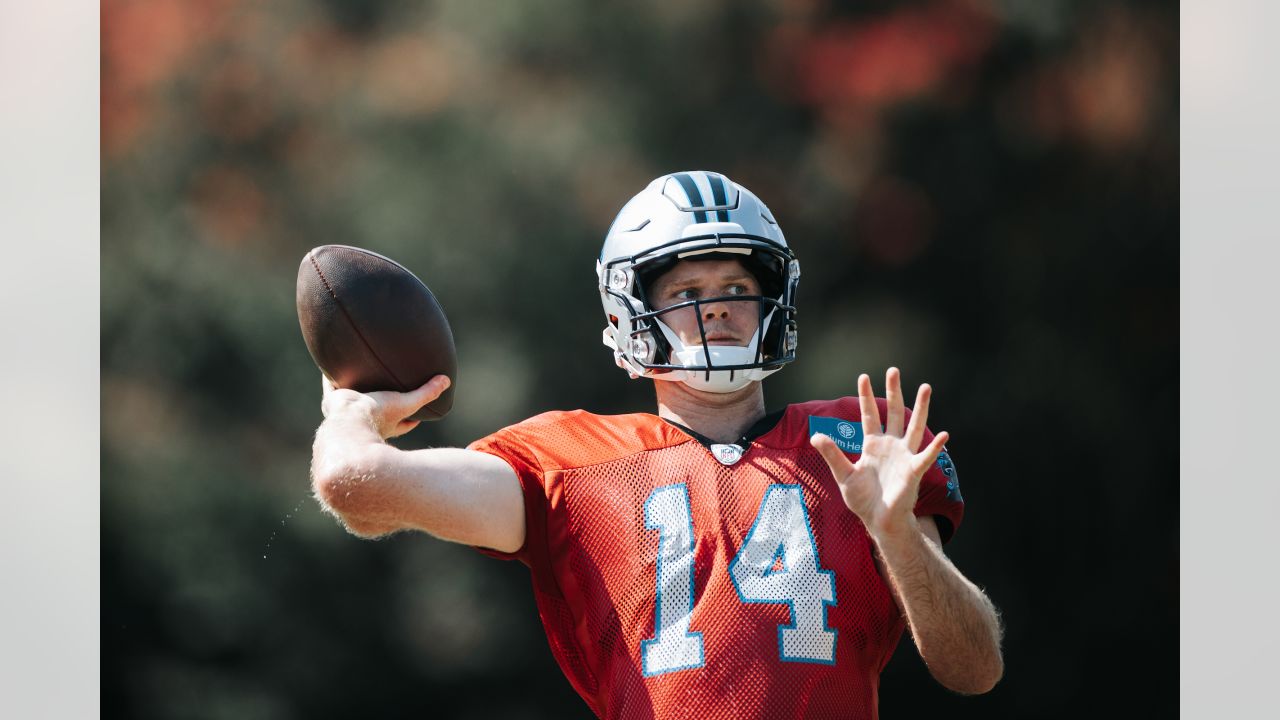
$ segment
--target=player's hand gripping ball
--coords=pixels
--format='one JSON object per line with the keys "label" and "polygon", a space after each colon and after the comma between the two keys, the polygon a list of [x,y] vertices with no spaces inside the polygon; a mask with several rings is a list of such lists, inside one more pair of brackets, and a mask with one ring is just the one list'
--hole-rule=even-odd
{"label": "player's hand gripping ball", "polygon": [[363,392],[386,390],[405,392],[416,389],[438,373],[448,375],[451,384],[443,394],[414,413],[409,420],[439,420],[451,410],[457,371],[454,338],[443,310],[427,286],[406,268],[379,254],[350,246],[326,245],[312,249],[303,259],[298,272],[296,295],[297,310],[304,341],[315,363],[336,387]]}

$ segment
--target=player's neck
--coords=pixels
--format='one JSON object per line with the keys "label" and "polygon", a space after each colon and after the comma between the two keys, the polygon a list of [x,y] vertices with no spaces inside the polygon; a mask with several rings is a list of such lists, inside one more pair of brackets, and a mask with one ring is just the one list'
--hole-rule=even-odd
{"label": "player's neck", "polygon": [[680,382],[655,381],[659,416],[680,424],[716,442],[733,443],[739,438],[756,422],[766,414],[762,388],[760,382],[753,382],[745,388],[731,393],[712,393],[695,390]]}

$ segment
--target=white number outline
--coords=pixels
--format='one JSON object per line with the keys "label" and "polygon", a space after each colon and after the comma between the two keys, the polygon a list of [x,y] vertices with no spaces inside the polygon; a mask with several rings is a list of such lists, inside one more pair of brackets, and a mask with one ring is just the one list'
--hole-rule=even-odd
{"label": "white number outline", "polygon": [[[835,665],[838,651],[838,628],[830,628],[828,621],[829,608],[838,604],[834,571],[822,569],[819,559],[819,554],[804,498],[803,487],[798,484],[774,483],[766,489],[751,528],[744,538],[728,569],[730,577],[740,601],[746,604],[784,604],[788,606],[791,623],[778,625],[778,650],[780,661]],[[784,648],[784,635],[786,630],[799,630],[799,615],[796,611],[795,600],[754,599],[746,596],[738,581],[735,570],[746,549],[750,545],[772,496],[776,492],[785,493],[790,504],[799,506],[809,550],[813,560],[815,573],[826,578],[830,592],[831,600],[819,598],[822,610],[822,619],[818,632],[831,637],[831,654],[829,659],[786,655]],[[794,569],[786,565],[786,542],[787,538],[768,538],[777,542],[772,555],[773,561],[761,576],[765,578],[790,573]],[[771,569],[780,555],[783,559],[782,570]]]}
{"label": "white number outline", "polygon": [[[774,483],[766,489],[752,525],[729,566],[728,573],[740,601],[745,604],[784,604],[788,606],[791,623],[778,625],[778,653],[781,661],[836,665],[839,629],[828,627],[828,609],[837,605],[835,571],[822,568],[801,484]],[[702,631],[690,631],[693,608],[696,603],[695,592],[696,571],[694,558],[696,539],[693,533],[692,515],[687,484],[681,483],[654,488],[644,504],[645,528],[660,531],[655,576],[655,614],[654,637],[642,640],[641,645],[642,674],[647,678],[670,672],[703,667],[705,663],[705,647]],[[821,598],[822,618],[819,632],[831,635],[831,659],[789,656],[784,653],[784,632],[799,629],[799,616],[796,610],[796,600],[754,599],[746,597],[734,572],[745,549],[750,545],[775,491],[784,493],[788,504],[798,505],[802,514],[807,546],[814,563],[814,572],[827,579],[831,600]],[[663,545],[671,533],[670,518],[654,518],[653,503],[659,496],[678,492],[678,513],[683,512],[689,542],[683,548],[676,548],[669,560],[681,562],[688,558],[689,602],[681,617],[671,624],[678,628],[683,623],[684,632],[673,634],[669,630],[663,638],[663,589],[664,583]],[[684,643],[692,639],[696,643],[698,662],[650,670],[650,651],[662,643]],[[793,569],[786,564],[787,542],[792,536],[777,539],[770,565],[760,573],[763,578],[792,573]],[[782,569],[773,569],[781,557]]]}
{"label": "white number outline", "polygon": [[[705,647],[702,631],[694,632],[689,629],[695,602],[695,553],[696,539],[693,532],[691,506],[687,485],[682,483],[654,488],[644,505],[645,528],[659,530],[659,541],[656,561],[655,582],[656,588],[654,637],[641,642],[642,673],[646,677],[652,677],[669,672],[700,668],[705,665]],[[683,547],[675,549],[670,560],[682,563],[687,557],[689,591],[687,607],[677,609],[681,616],[672,623],[668,616],[668,623],[677,628],[683,626],[684,633],[664,633],[663,616],[663,595],[664,577],[663,546],[671,534],[670,523],[664,518],[655,518],[653,510],[655,499],[678,492],[678,504],[686,526],[688,543]],[[695,643],[698,660],[694,663],[651,669],[651,652],[663,643],[688,643],[691,639]],[[690,648],[686,645],[683,652],[689,652]],[[675,650],[676,654],[681,654],[682,650]]]}

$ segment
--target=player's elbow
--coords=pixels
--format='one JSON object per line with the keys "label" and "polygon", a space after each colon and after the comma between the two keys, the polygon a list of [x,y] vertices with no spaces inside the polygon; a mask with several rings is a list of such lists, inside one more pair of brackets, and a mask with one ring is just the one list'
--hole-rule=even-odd
{"label": "player's elbow", "polygon": [[311,469],[311,482],[313,495],[325,510],[340,517],[351,507],[351,489],[356,485],[357,471],[351,463],[343,462],[336,458],[327,457],[318,453],[313,457]]}
{"label": "player's elbow", "polygon": [[966,695],[980,695],[991,691],[1003,677],[1004,666],[1000,653],[997,648],[994,655],[973,662],[946,674],[935,674],[936,679],[943,685],[954,692]]}
{"label": "player's elbow", "polygon": [[1002,678],[1004,669],[1002,660],[998,655],[994,662],[988,665],[975,675],[970,685],[959,691],[970,695],[980,695],[991,691],[999,682]]}
{"label": "player's elbow", "polygon": [[312,488],[315,497],[324,510],[338,519],[349,532],[364,538],[373,538],[389,534],[399,527],[384,518],[385,504],[380,498],[382,494],[378,487],[378,476],[367,458],[349,456],[340,458],[323,457],[317,453],[312,465]]}

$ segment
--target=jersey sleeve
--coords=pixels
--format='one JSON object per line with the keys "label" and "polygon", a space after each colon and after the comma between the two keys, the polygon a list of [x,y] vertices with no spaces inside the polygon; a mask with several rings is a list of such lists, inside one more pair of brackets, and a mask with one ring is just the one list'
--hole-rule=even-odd
{"label": "jersey sleeve", "polygon": [[[913,512],[918,516],[933,515],[937,523],[942,543],[948,542],[962,521],[964,512],[964,503],[960,491],[957,473],[945,446],[936,461],[925,473],[920,484],[917,502]],[[934,434],[926,428],[921,447],[925,447],[933,440]]]}
{"label": "jersey sleeve", "polygon": [[509,427],[471,443],[467,449],[493,455],[507,462],[517,476],[522,489],[526,532],[523,546],[512,554],[488,548],[476,547],[481,553],[503,560],[518,560],[532,568],[547,563],[547,539],[546,535],[548,504],[544,471],[540,460],[531,443],[514,427]]}

